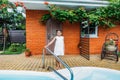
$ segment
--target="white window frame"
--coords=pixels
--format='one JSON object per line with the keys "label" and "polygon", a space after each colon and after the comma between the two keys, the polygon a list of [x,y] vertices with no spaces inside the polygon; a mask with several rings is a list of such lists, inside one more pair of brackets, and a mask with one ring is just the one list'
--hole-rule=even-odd
{"label": "white window frame", "polygon": [[[89,39],[90,38],[98,38],[98,26],[95,26],[95,34],[89,34]],[[81,37],[85,38],[84,37],[86,36],[87,39],[88,35],[88,34],[84,34],[84,36],[81,35]]]}
{"label": "white window frame", "polygon": [[[81,37],[86,37],[86,38],[89,37],[89,38],[98,38],[98,25],[97,25],[94,23],[94,26],[93,25],[90,26],[88,23],[87,19],[86,21],[84,21],[81,24],[83,24],[81,25],[82,26],[82,28],[87,28],[87,31],[88,29],[90,30],[89,28],[94,27],[95,28],[95,34],[90,34],[90,32],[86,32],[89,33],[89,34],[84,34],[85,32],[81,32]],[[83,26],[82,25],[83,25]]]}
{"label": "white window frame", "polygon": [[95,34],[89,34],[89,37],[92,38],[98,38],[98,26],[95,26]]}

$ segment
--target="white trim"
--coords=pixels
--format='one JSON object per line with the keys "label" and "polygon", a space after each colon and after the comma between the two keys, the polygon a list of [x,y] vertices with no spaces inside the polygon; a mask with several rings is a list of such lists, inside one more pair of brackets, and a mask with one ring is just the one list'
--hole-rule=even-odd
{"label": "white trim", "polygon": [[[100,7],[104,7],[109,5],[109,2],[107,1],[100,1],[92,0],[94,1],[88,0],[73,0],[67,1],[69,0],[65,1],[61,0],[63,1],[51,1],[49,0],[48,2],[49,4],[53,4],[61,6],[72,7],[78,7],[83,6],[87,8],[93,8]],[[19,1],[24,3],[27,8],[27,9],[42,10],[48,10],[48,7],[43,3],[46,1],[42,1],[38,0],[40,1],[36,0],[18,0]],[[17,0],[8,0],[11,2],[16,2]]]}
{"label": "white trim", "polygon": [[[94,7],[94,6],[98,7],[107,6],[109,4],[107,3],[108,4],[104,3],[106,4],[100,3],[99,4],[93,3],[76,3],[72,2],[74,3],[70,2],[66,2],[68,3],[62,2],[55,2],[51,1],[53,2],[47,2],[50,4],[61,5],[65,5],[78,6],[90,6]],[[21,2],[27,3],[40,4],[44,4],[45,1],[23,1]]]}
{"label": "white trim", "polygon": [[96,26],[95,29],[95,34],[90,34],[90,38],[98,38],[98,26]]}
{"label": "white trim", "polygon": [[[108,6],[105,4],[101,4],[89,3],[76,3],[66,2],[68,3],[62,2],[48,2],[49,4],[62,5],[69,5],[67,6],[71,5],[74,6],[72,5],[77,6],[90,6],[95,7],[93,6],[97,7]],[[44,1],[23,1],[24,3],[28,3],[39,4],[44,4]]]}
{"label": "white trim", "polygon": [[89,36],[89,38],[98,38],[98,26],[95,26],[95,34],[84,34],[84,32],[82,36],[81,34],[81,37],[86,38]]}
{"label": "white trim", "polygon": [[[95,0],[61,0],[57,1],[57,0],[56,1],[52,1],[48,0],[47,2],[74,2],[75,4],[75,2],[79,3],[77,2],[82,3],[80,2],[85,3],[93,3],[96,4],[94,3],[102,4],[100,3],[105,4],[109,4],[109,2],[107,1]],[[12,2],[18,2],[16,1],[23,2],[32,2],[30,1],[39,2],[46,2],[43,0],[39,1],[41,0],[8,0]]]}

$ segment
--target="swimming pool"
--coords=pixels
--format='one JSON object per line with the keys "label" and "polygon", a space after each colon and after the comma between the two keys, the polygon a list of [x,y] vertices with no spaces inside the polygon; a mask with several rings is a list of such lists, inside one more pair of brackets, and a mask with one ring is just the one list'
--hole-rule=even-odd
{"label": "swimming pool", "polygon": [[0,73],[0,80],[57,80],[57,79],[53,74],[52,72],[48,72],[50,73],[46,72],[41,72],[27,71],[20,71],[6,70],[1,70]]}
{"label": "swimming pool", "polygon": [[[72,69],[74,73],[74,80],[120,80],[120,71],[109,69],[104,68],[92,67],[76,67],[72,68]],[[60,77],[53,72],[42,72],[26,71],[20,71],[4,70],[0,70],[0,80],[62,80]],[[60,70],[57,71],[59,72],[69,79],[70,77],[68,70],[64,69]]]}

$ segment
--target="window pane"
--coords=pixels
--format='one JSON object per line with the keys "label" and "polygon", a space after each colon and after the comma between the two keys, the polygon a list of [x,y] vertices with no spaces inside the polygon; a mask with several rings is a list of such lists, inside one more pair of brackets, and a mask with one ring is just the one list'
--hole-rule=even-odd
{"label": "window pane", "polygon": [[[97,31],[96,31],[97,30],[97,26],[95,24],[90,24],[88,29],[88,27],[82,27],[82,32],[81,32],[81,35],[82,37],[88,37],[88,35],[91,37],[97,37]],[[84,25],[81,25],[81,26],[84,26]],[[89,33],[89,34],[88,34]]]}
{"label": "window pane", "polygon": [[95,27],[93,28],[90,27],[89,30],[89,34],[95,34]]}

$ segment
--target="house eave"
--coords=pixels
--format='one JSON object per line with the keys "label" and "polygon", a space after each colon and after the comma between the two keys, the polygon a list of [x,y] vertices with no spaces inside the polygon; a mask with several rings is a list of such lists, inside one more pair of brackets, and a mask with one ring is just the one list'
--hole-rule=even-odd
{"label": "house eave", "polygon": [[[98,1],[84,0],[86,1],[80,0],[71,0],[67,1],[69,0],[65,1],[61,0],[62,1],[46,1],[50,4],[55,4],[53,5],[63,6],[67,8],[74,8],[83,6],[84,7],[88,8],[88,9],[100,7],[104,7],[109,5],[109,2],[105,1]],[[45,1],[31,0],[22,0],[19,2],[23,2],[25,5],[27,9],[34,10],[48,10],[48,8],[45,4],[44,5]],[[10,0],[8,1],[15,2],[16,2],[16,0]]]}

